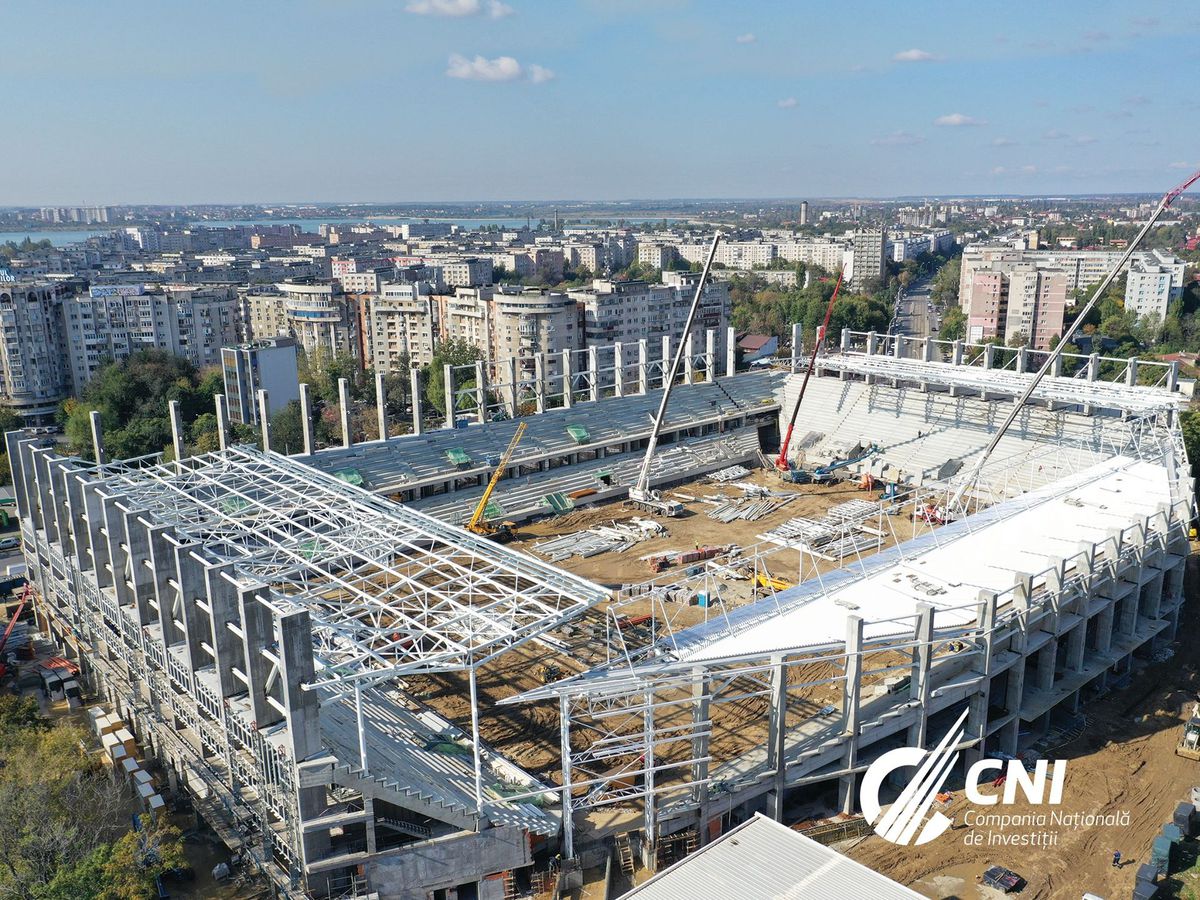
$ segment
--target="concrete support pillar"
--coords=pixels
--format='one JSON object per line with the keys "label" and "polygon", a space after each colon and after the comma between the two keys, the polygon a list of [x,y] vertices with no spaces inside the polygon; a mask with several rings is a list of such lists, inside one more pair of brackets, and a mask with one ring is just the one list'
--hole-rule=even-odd
{"label": "concrete support pillar", "polygon": [[546,357],[544,353],[540,353],[534,356],[535,366],[535,406],[537,415],[546,411]]}
{"label": "concrete support pillar", "polygon": [[102,465],[108,462],[105,452],[101,416],[100,411],[92,410],[89,415],[94,456],[97,463]]}
{"label": "concrete support pillar", "polygon": [[518,414],[520,396],[517,360],[515,356],[509,356],[505,361],[508,382],[507,389],[508,405],[507,410],[509,417],[515,419]]}
{"label": "concrete support pillar", "polygon": [[99,491],[99,485],[95,483],[83,484],[83,497],[87,525],[86,532],[89,544],[88,553],[92,562],[92,567],[98,587],[103,588],[112,585],[111,564],[108,543],[101,531],[105,524],[103,505],[103,498]]}
{"label": "concrete support pillar", "polygon": [[412,417],[412,434],[421,436],[423,429],[423,405],[420,375],[420,370],[414,367],[410,371],[410,386]]}
{"label": "concrete support pillar", "polygon": [[909,728],[908,745],[922,748],[926,746],[928,722],[928,708],[932,688],[931,679],[931,665],[933,653],[934,609],[931,604],[920,602],[916,604],[917,618],[914,627],[914,644],[911,663],[910,698],[917,703],[917,721]]}
{"label": "concrete support pillar", "polygon": [[708,328],[705,333],[705,355],[704,360],[705,376],[705,380],[711,382],[716,378],[716,344],[717,334],[716,329]]}
{"label": "concrete support pillar", "polygon": [[671,336],[668,334],[662,336],[661,345],[661,386],[665,388],[668,375],[671,364],[672,353],[671,352]]}
{"label": "concrete support pillar", "polygon": [[1136,386],[1138,382],[1138,357],[1130,357],[1127,362],[1126,379],[1126,384],[1130,386]]}
{"label": "concrete support pillar", "polygon": [[614,383],[614,396],[619,397],[624,397],[624,344],[621,342],[616,342],[613,347],[614,361],[613,375]]}
{"label": "concrete support pillar", "polygon": [[171,400],[168,404],[169,416],[171,425],[173,453],[176,461],[182,461],[186,456],[186,451],[184,439],[184,432],[179,401]]}
{"label": "concrete support pillar", "polygon": [[1053,690],[1058,642],[1057,639],[1051,639],[1037,652],[1037,669],[1036,690],[1047,693]]}
{"label": "concrete support pillar", "polygon": [[1173,361],[1169,363],[1166,381],[1166,388],[1170,391],[1174,392],[1178,389],[1179,361]]}
{"label": "concrete support pillar", "polygon": [[736,373],[736,333],[733,327],[726,328],[726,349],[725,374],[728,378]]}
{"label": "concrete support pillar", "polygon": [[921,356],[922,361],[931,363],[934,359],[934,352],[935,346],[932,338],[927,336],[922,339]]}
{"label": "concrete support pillar", "polygon": [[694,384],[694,334],[690,331],[686,337],[684,344],[684,373],[685,383],[689,385]]}
{"label": "concrete support pillar", "polygon": [[1023,346],[1017,349],[1016,360],[1016,373],[1021,374],[1026,373],[1028,368],[1028,348]]}
{"label": "concrete support pillar", "polygon": [[966,730],[967,736],[979,740],[975,747],[967,751],[966,758],[968,766],[986,755],[987,720],[990,703],[994,634],[998,599],[996,593],[991,591],[980,591],[976,617],[976,626],[974,639],[975,653],[971,669],[978,679],[976,689],[969,699],[968,716]]}
{"label": "concrete support pillar", "polygon": [[638,340],[638,393],[643,395],[647,393],[649,388],[649,378],[648,367],[649,363],[648,354],[648,344],[647,339],[643,338]]}
{"label": "concrete support pillar", "polygon": [[873,355],[877,352],[878,346],[878,334],[873,330],[867,333],[866,348],[867,355]]}
{"label": "concrete support pillar", "polygon": [[282,714],[272,706],[268,699],[269,695],[268,681],[271,665],[263,650],[275,642],[270,611],[257,596],[268,588],[263,584],[248,585],[238,588],[238,600],[243,638],[243,652],[242,663],[253,720],[257,728],[264,728],[282,720]]}
{"label": "concrete support pillar", "polygon": [[118,606],[126,606],[133,601],[129,583],[128,566],[128,556],[124,543],[123,505],[129,502],[125,496],[102,497],[101,504],[101,513],[106,533],[105,539],[113,587]]}
{"label": "concrete support pillar", "polygon": [[487,372],[483,361],[478,359],[475,363],[475,377],[476,385],[475,390],[477,409],[477,422],[483,423],[488,421],[487,398]]}
{"label": "concrete support pillar", "polygon": [[351,425],[351,405],[348,380],[344,378],[339,378],[338,385],[342,440],[342,446],[347,449],[353,445],[353,435]]}
{"label": "concrete support pillar", "polygon": [[964,356],[964,348],[962,339],[958,339],[953,342],[952,349],[952,363],[955,365],[962,365]]}
{"label": "concrete support pillar", "polygon": [[232,564],[227,563],[215,566],[210,565],[205,568],[205,590],[210,613],[210,632],[203,639],[211,649],[222,700],[244,691],[244,686],[235,678],[234,669],[244,664],[242,648],[230,628],[230,624],[240,624],[241,616],[238,600],[238,589]]}
{"label": "concrete support pillar", "polygon": [[184,632],[180,619],[179,598],[175,586],[177,576],[175,553],[176,544],[169,538],[170,530],[165,524],[147,528],[149,554],[148,558],[152,587],[152,601],[158,612],[164,651],[171,646],[184,640]]}
{"label": "concrete support pillar", "polygon": [[561,801],[562,819],[562,854],[564,859],[574,859],[573,833],[572,780],[571,748],[570,743],[570,699],[565,693],[559,697],[560,731],[560,753],[562,773]]}
{"label": "concrete support pillar", "polygon": [[177,590],[179,601],[178,618],[183,628],[182,637],[184,641],[189,672],[194,672],[210,664],[213,660],[205,654],[202,645],[210,641],[209,632],[200,607],[200,603],[206,603],[206,569],[193,554],[193,547],[179,546],[173,549]]}
{"label": "concrete support pillar", "polygon": [[1016,588],[1012,595],[1012,603],[1016,613],[1010,647],[1020,658],[1009,670],[1005,705],[1010,713],[1017,714],[1001,733],[1001,750],[1014,756],[1018,747],[1019,713],[1023,701],[1027,656],[1029,602],[1032,589],[1032,577],[1017,572],[1016,579]]}
{"label": "concrete support pillar", "polygon": [[563,406],[569,409],[572,405],[573,399],[573,375],[571,354],[571,350],[564,350],[561,354],[561,360],[560,365],[562,376],[562,388]]}
{"label": "concrete support pillar", "polygon": [[786,667],[782,655],[773,655],[771,659],[771,676],[768,715],[767,769],[772,773],[772,789],[769,795],[768,814],[777,821],[782,821],[786,780],[786,723],[787,701]]}
{"label": "concrete support pillar", "polygon": [[693,734],[692,745],[692,758],[697,761],[691,766],[692,798],[699,806],[699,843],[702,847],[707,842],[708,804],[708,789],[709,765],[707,759],[709,752],[711,682],[704,669],[699,667],[694,670],[692,717]]}
{"label": "concrete support pillar", "polygon": [[[863,632],[863,619],[850,614],[847,618],[845,670],[842,693],[842,731],[845,741],[842,762],[842,769],[852,769],[858,765],[858,753],[861,695]],[[854,811],[856,778],[854,774],[842,775],[839,781],[839,799],[838,804],[840,811],[848,815]]]}
{"label": "concrete support pillar", "polygon": [[803,370],[803,353],[802,324],[798,322],[793,322],[791,328],[791,348],[790,369],[791,373],[796,374]]}
{"label": "concrete support pillar", "polygon": [[304,455],[312,455],[315,451],[314,432],[313,428],[311,399],[309,385],[303,382],[299,387],[299,396],[303,451]]}
{"label": "concrete support pillar", "polygon": [[272,450],[270,437],[271,433],[271,425],[269,411],[268,392],[264,389],[260,389],[257,393],[257,401],[259,416],[262,450],[268,451]]}
{"label": "concrete support pillar", "polygon": [[150,558],[150,537],[146,524],[140,521],[136,512],[123,511],[120,517],[123,531],[122,539],[125,544],[129,562],[128,585],[140,628],[157,621],[158,617],[154,609],[157,604],[154,588],[153,571],[146,565]]}
{"label": "concrete support pillar", "polygon": [[1061,377],[1063,373],[1063,356],[1060,354],[1054,358],[1049,375],[1053,377]]}
{"label": "concrete support pillar", "polygon": [[905,348],[905,337],[897,333],[894,337],[892,348],[892,356],[897,359],[902,359],[906,357]]}
{"label": "concrete support pillar", "polygon": [[1087,381],[1096,381],[1099,375],[1099,354],[1094,352],[1088,356],[1087,371]]}
{"label": "concrete support pillar", "polygon": [[455,427],[455,413],[456,405],[454,372],[452,367],[449,363],[443,365],[443,382],[445,390],[445,395],[444,399],[445,427],[451,429]]}
{"label": "concrete support pillar", "polygon": [[843,328],[840,334],[840,348],[842,353],[848,353],[850,349],[850,341],[851,337],[850,332],[848,329]]}
{"label": "concrete support pillar", "polygon": [[230,432],[228,407],[225,394],[215,394],[214,399],[217,422],[219,449],[224,450],[230,446]]}
{"label": "concrete support pillar", "polygon": [[994,366],[995,345],[989,343],[984,346],[983,365],[983,370],[991,370]]}
{"label": "concrete support pillar", "polygon": [[589,398],[591,402],[597,402],[600,398],[600,375],[599,370],[598,347],[594,345],[587,347],[588,363],[590,373],[589,390]]}
{"label": "concrete support pillar", "polygon": [[388,418],[386,406],[386,377],[384,373],[376,373],[375,384],[378,436],[379,440],[383,441],[388,438]]}

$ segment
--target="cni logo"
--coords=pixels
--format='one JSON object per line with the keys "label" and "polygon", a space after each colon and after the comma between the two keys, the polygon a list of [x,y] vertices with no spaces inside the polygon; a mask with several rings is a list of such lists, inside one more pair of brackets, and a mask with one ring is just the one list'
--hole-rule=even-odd
{"label": "cni logo", "polygon": [[[951,820],[940,812],[930,810],[960,755],[956,748],[963,738],[968,711],[964,711],[934,750],[928,751],[913,747],[902,747],[884,753],[866,771],[860,789],[860,801],[865,818],[877,834],[892,843],[900,845],[921,845],[936,839],[951,825]],[[1019,759],[1004,760],[984,758],[972,764],[965,778],[965,795],[974,803],[981,805],[1010,804],[1015,802],[1018,786],[1031,804],[1043,803],[1048,774],[1050,779],[1049,805],[1061,804],[1066,762],[1055,761],[1051,775],[1047,760],[1039,760],[1031,777]],[[905,767],[916,767],[916,772],[886,813],[881,816],[879,790],[883,782],[893,771]],[[1003,798],[980,794],[977,787],[980,775],[988,769],[1005,771]]]}

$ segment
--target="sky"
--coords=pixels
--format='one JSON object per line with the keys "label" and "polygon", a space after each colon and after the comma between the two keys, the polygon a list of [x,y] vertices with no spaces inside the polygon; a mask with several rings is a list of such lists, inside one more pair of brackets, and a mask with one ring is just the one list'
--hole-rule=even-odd
{"label": "sky", "polygon": [[1077,0],[937,3],[817,3],[799,0],[210,0],[199,2],[51,0],[0,5],[5,40],[0,62],[4,116],[0,205],[182,203],[366,202],[668,198],[766,198],[1162,192],[1200,165],[1200,91],[1196,91],[1200,7],[1184,2]]}

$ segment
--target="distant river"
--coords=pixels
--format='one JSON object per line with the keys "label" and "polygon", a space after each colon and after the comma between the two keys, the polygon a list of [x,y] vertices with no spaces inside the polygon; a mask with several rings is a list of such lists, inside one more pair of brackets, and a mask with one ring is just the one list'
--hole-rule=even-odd
{"label": "distant river", "polygon": [[[448,222],[467,229],[475,229],[490,226],[513,228],[524,226],[527,220],[523,217],[461,219],[386,217],[373,217],[366,219],[359,217],[346,218],[219,220],[192,220],[192,226],[228,227],[233,226],[261,226],[291,224],[299,226],[303,231],[316,232],[320,224],[353,224],[371,222],[381,226],[428,221],[433,222]],[[34,241],[49,240],[55,247],[84,241],[89,237],[106,233],[120,227],[115,225],[105,228],[80,230],[10,231],[0,231],[0,243],[11,241],[19,244],[27,237]],[[662,221],[661,217],[626,217],[622,220],[629,224]],[[616,221],[616,217],[608,218],[596,217],[604,221]],[[535,217],[533,225],[539,221]]]}

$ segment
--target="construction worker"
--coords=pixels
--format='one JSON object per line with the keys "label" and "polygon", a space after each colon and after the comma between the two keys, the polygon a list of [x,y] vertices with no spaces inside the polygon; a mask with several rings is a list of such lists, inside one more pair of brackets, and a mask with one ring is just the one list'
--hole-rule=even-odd
{"label": "construction worker", "polygon": [[1114,850],[1112,856],[1112,867],[1121,868],[1121,852],[1118,850]]}

